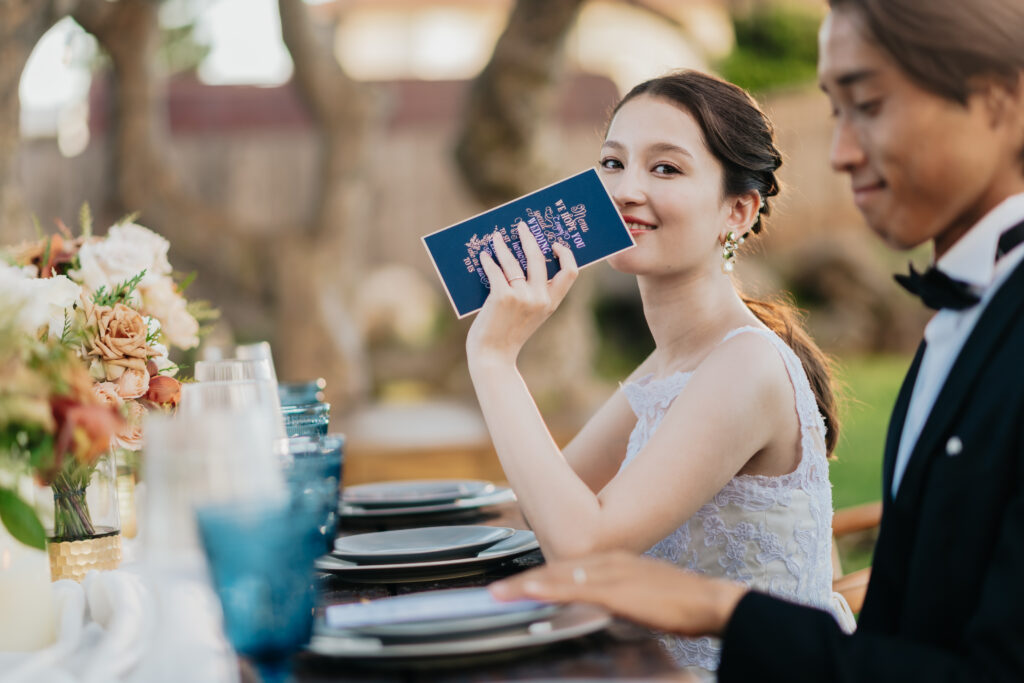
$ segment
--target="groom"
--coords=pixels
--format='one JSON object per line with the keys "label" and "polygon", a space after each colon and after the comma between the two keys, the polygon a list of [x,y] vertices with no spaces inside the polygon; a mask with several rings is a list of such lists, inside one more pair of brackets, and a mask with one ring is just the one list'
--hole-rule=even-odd
{"label": "groom", "polygon": [[856,633],[845,636],[829,614],[641,558],[617,555],[551,565],[495,586],[496,595],[597,602],[633,620],[687,635],[723,635],[719,681],[1024,681],[1024,262],[1024,2],[1015,0],[833,0],[820,34],[819,82],[833,105],[835,125],[831,159],[834,169],[849,175],[856,204],[871,228],[896,249],[933,243],[936,268],[897,278],[936,310],[895,405],[885,449],[882,521],[866,597]]}

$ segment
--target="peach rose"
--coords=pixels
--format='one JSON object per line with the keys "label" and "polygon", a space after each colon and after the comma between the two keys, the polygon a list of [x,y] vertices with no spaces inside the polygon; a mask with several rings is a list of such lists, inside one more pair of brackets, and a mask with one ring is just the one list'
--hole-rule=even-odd
{"label": "peach rose", "polygon": [[123,411],[125,419],[121,427],[113,436],[113,442],[119,447],[134,451],[140,450],[142,446],[142,422],[147,410],[138,402],[132,401],[125,404]]}
{"label": "peach rose", "polygon": [[146,394],[149,387],[150,377],[147,370],[140,370],[133,368],[126,368],[116,382],[116,390],[119,396],[123,399],[131,399],[138,398]]}
{"label": "peach rose", "polygon": [[85,355],[98,361],[101,365],[103,379],[110,381],[118,380],[128,368],[146,374],[146,361],[151,352],[147,339],[148,330],[143,316],[136,311],[120,303],[116,304],[113,308],[94,304],[86,299],[83,303],[83,311],[86,317],[86,328],[88,332],[85,348]]}
{"label": "peach rose", "polygon": [[102,382],[93,385],[93,390],[96,395],[102,404],[111,404],[118,408],[123,404],[123,399],[118,392],[117,384],[110,382]]}

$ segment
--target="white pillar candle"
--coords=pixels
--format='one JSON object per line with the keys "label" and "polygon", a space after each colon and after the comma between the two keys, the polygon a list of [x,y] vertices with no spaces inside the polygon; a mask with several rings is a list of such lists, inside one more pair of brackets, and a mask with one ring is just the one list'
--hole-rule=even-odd
{"label": "white pillar candle", "polygon": [[0,523],[0,651],[29,651],[41,649],[55,642],[56,634],[54,599],[47,552],[34,549],[19,543]]}

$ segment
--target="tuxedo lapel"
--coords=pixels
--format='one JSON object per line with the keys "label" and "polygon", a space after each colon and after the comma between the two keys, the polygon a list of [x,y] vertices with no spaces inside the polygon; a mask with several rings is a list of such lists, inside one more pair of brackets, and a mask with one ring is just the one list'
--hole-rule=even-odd
{"label": "tuxedo lapel", "polygon": [[[991,352],[1008,326],[1012,323],[1024,305],[1024,262],[1014,271],[986,307],[955,361],[927,419],[911,455],[908,465],[897,492],[897,500],[914,506],[930,459],[936,452],[937,441],[969,396],[972,384],[991,357]],[[888,485],[891,489],[891,469],[887,461]]]}
{"label": "tuxedo lapel", "polygon": [[883,503],[890,500],[896,458],[910,400],[926,346],[926,342],[922,341],[919,346],[899,392],[890,420],[885,444],[883,465]]}

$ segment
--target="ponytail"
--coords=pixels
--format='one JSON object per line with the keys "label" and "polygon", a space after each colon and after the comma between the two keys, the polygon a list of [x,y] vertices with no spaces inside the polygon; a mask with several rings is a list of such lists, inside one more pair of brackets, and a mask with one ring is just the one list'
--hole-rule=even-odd
{"label": "ponytail", "polygon": [[796,354],[800,360],[814,395],[826,428],[825,439],[826,453],[831,456],[838,442],[839,426],[837,401],[833,389],[833,379],[830,359],[814,342],[803,327],[799,311],[789,303],[780,300],[762,301],[742,296],[743,301],[756,317],[783,340]]}

